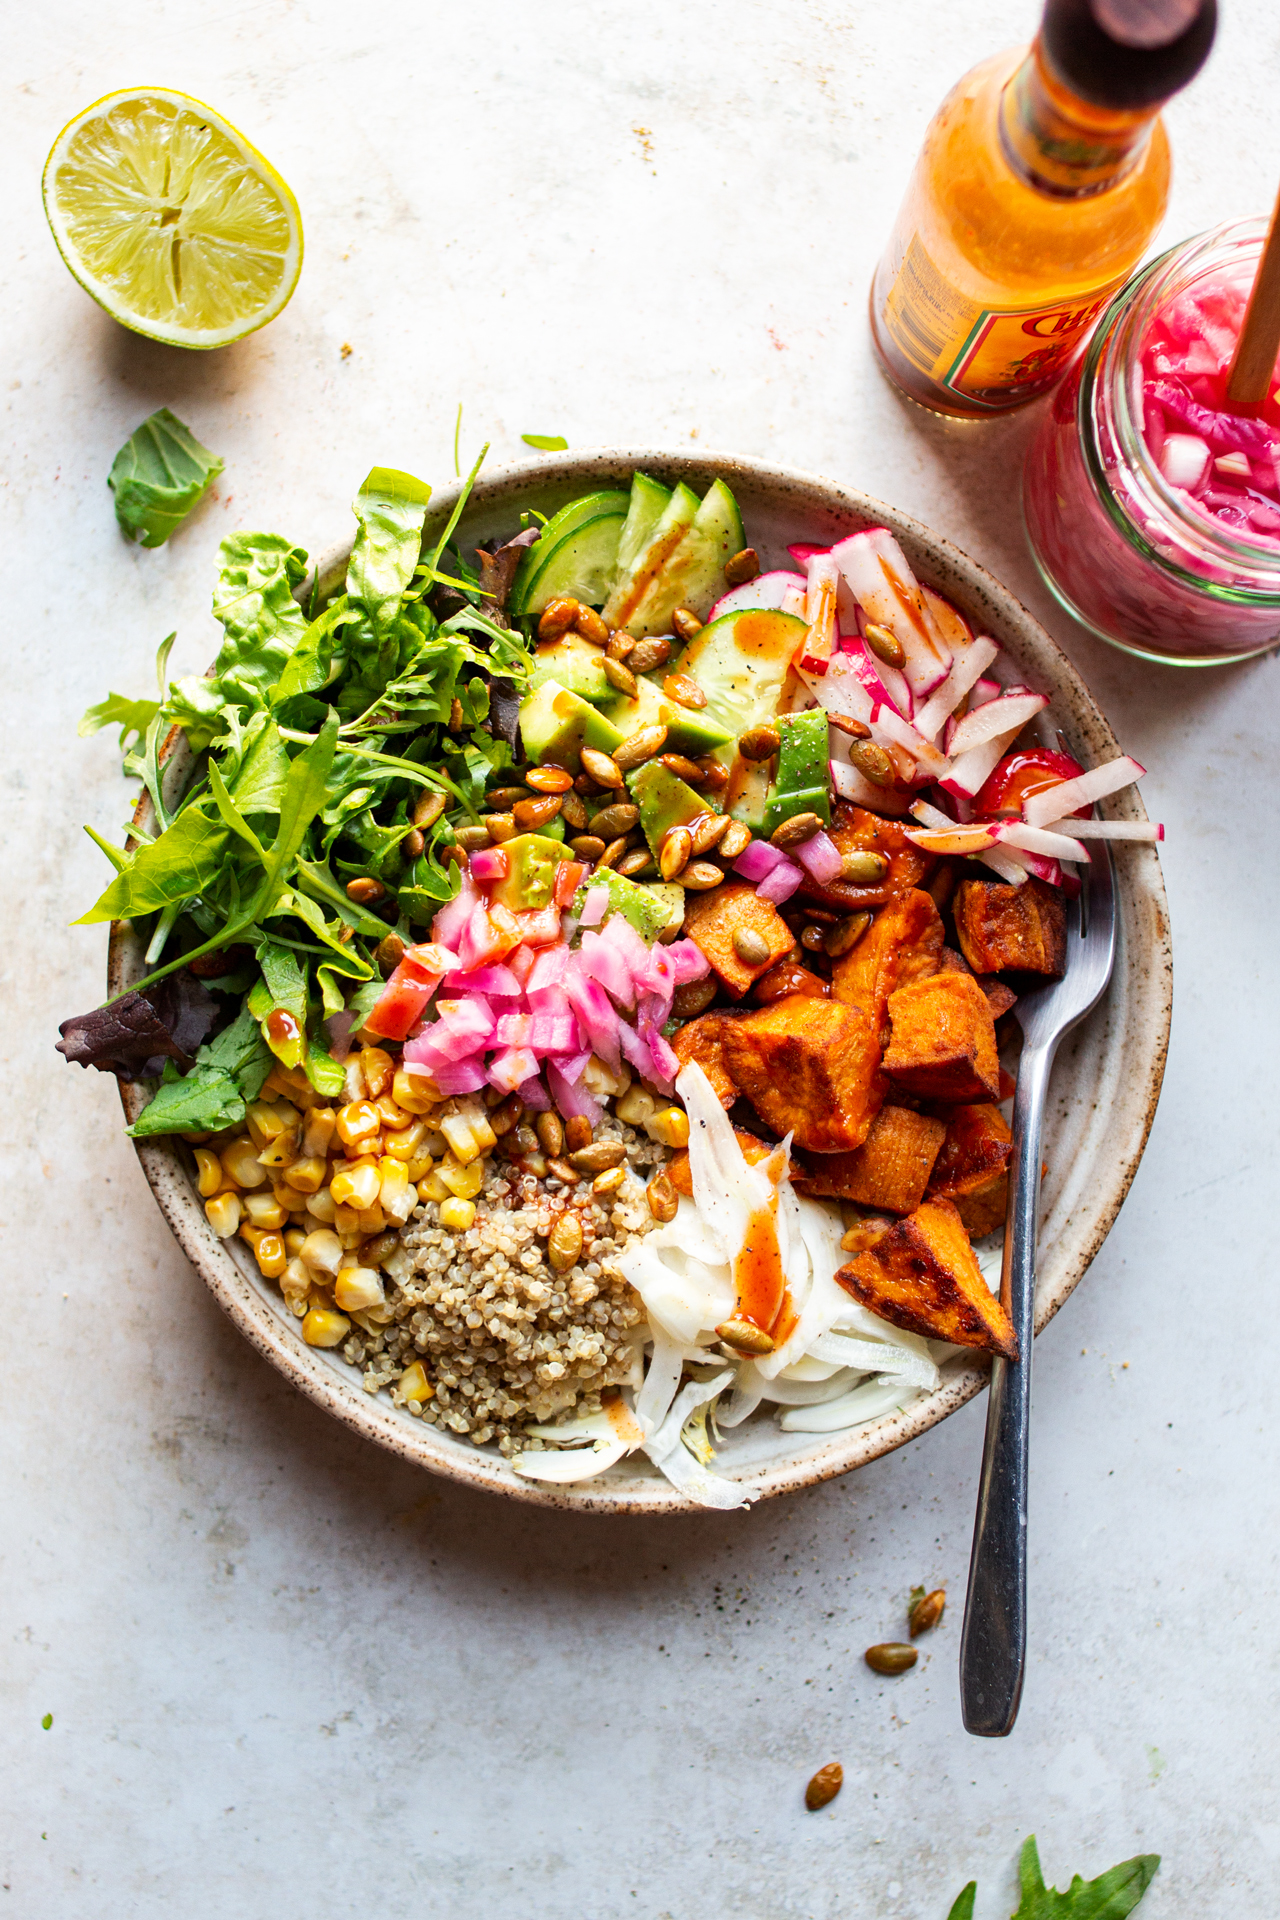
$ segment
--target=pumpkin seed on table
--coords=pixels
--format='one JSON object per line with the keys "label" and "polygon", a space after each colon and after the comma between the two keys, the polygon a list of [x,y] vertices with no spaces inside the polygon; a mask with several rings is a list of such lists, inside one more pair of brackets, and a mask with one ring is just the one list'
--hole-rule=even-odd
{"label": "pumpkin seed on table", "polygon": [[521,833],[535,832],[559,814],[562,807],[562,797],[558,794],[545,794],[519,803],[512,809],[515,825]]}
{"label": "pumpkin seed on table", "polygon": [[843,879],[851,883],[876,884],[884,879],[889,870],[889,860],[885,857],[870,851],[854,850],[844,856]]}
{"label": "pumpkin seed on table", "polygon": [[692,853],[692,836],[688,827],[681,825],[669,829],[661,842],[659,854],[659,871],[663,880],[667,882],[674,881],[685,870]]}
{"label": "pumpkin seed on table", "polygon": [[918,1660],[917,1650],[908,1643],[880,1643],[867,1648],[864,1655],[865,1663],[874,1671],[882,1675],[893,1676],[900,1675],[914,1667]]}
{"label": "pumpkin seed on table", "polygon": [[674,633],[681,639],[687,643],[703,630],[704,622],[688,607],[680,607],[675,609],[671,617],[671,622]]}
{"label": "pumpkin seed on table", "polygon": [[744,927],[736,929],[733,935],[732,942],[737,957],[747,966],[762,966],[771,959],[771,950],[769,944],[759,932],[753,929]]}
{"label": "pumpkin seed on table", "polygon": [[867,645],[875,656],[884,663],[900,670],[905,664],[906,656],[902,643],[890,629],[880,624],[871,623],[865,628],[864,637]]}
{"label": "pumpkin seed on table", "polygon": [[724,567],[724,575],[728,585],[733,586],[744,584],[756,578],[760,571],[760,562],[755,549],[748,546],[729,558]]}
{"label": "pumpkin seed on table", "polygon": [[527,787],[539,793],[561,795],[572,789],[573,777],[565,769],[549,765],[530,768],[525,777]]}
{"label": "pumpkin seed on table", "polygon": [[610,659],[606,653],[602,663],[605,677],[614,688],[625,695],[634,698],[638,690],[636,675],[626,663],[616,660]]}
{"label": "pumpkin seed on table", "polygon": [[667,639],[659,637],[650,637],[635,643],[627,657],[627,663],[635,674],[650,673],[667,664],[671,657],[672,647]]}
{"label": "pumpkin seed on table", "polygon": [[833,1762],[818,1769],[807,1784],[805,1795],[805,1807],[811,1811],[817,1811],[829,1804],[839,1793],[843,1784],[843,1769],[841,1763]]}
{"label": "pumpkin seed on table", "polygon": [[616,802],[609,805],[592,816],[589,823],[591,832],[609,839],[630,832],[639,822],[639,809],[631,802]]}
{"label": "pumpkin seed on table", "polygon": [[661,752],[666,740],[668,729],[663,723],[640,729],[625,738],[612,756],[616,765],[626,771],[637,767]]}
{"label": "pumpkin seed on table", "polygon": [[598,785],[609,790],[624,786],[622,773],[612,758],[596,749],[584,746],[580,755],[583,771]]}
{"label": "pumpkin seed on table", "polygon": [[680,876],[680,884],[693,891],[707,891],[723,883],[725,876],[723,869],[709,862],[701,860],[693,860],[683,871]]}
{"label": "pumpkin seed on table", "polygon": [[667,698],[688,710],[701,710],[707,706],[707,696],[695,680],[687,674],[681,673],[667,676],[663,683],[663,691]]}
{"label": "pumpkin seed on table", "polygon": [[779,826],[771,836],[771,844],[783,850],[804,844],[822,830],[822,821],[816,813],[807,811],[793,815]]}
{"label": "pumpkin seed on table", "polygon": [[945,1588],[941,1588],[928,1592],[921,1586],[911,1590],[908,1611],[909,1632],[912,1639],[936,1626],[941,1619],[945,1608],[946,1598]]}
{"label": "pumpkin seed on table", "polygon": [[851,950],[863,936],[871,923],[872,915],[864,911],[844,918],[824,931],[822,945],[829,957],[837,958]]}
{"label": "pumpkin seed on table", "polygon": [[753,761],[766,761],[779,751],[781,743],[780,730],[768,725],[761,725],[747,730],[739,736],[738,749],[743,758]]}

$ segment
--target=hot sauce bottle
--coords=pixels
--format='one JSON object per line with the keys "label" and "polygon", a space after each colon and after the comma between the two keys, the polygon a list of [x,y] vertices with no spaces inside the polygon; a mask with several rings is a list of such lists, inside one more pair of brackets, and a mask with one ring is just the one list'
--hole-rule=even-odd
{"label": "hot sauce bottle", "polygon": [[1196,74],[1209,53],[1216,26],[1216,0],[1047,0],[1035,45],[994,56],[973,69],[948,96],[930,125],[892,237],[872,284],[871,319],[875,344],[890,375],[911,398],[943,413],[974,418],[1014,408],[1045,391],[1063,375],[1102,309],[1141,258],[1165,211],[1170,173],[1169,147],[1158,108]]}

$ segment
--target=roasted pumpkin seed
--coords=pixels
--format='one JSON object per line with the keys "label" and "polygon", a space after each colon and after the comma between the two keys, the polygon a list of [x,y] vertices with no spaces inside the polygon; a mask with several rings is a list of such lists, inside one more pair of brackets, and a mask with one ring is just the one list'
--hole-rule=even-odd
{"label": "roasted pumpkin seed", "polygon": [[530,790],[526,785],[503,787],[493,790],[486,797],[486,805],[494,811],[502,813],[509,812],[516,803],[530,797]]}
{"label": "roasted pumpkin seed", "polygon": [[579,1151],[590,1144],[592,1137],[591,1123],[582,1115],[574,1115],[566,1121],[566,1141],[568,1149],[572,1152]]}
{"label": "roasted pumpkin seed", "polygon": [[626,854],[619,862],[616,870],[622,877],[633,877],[652,867],[652,856],[647,847],[636,849]]}
{"label": "roasted pumpkin seed", "polygon": [[686,643],[692,640],[703,628],[703,622],[690,608],[678,607],[672,614],[671,621],[673,632]]}
{"label": "roasted pumpkin seed", "polygon": [[722,884],[725,878],[723,868],[703,860],[693,860],[684,869],[680,876],[680,884],[687,889],[695,891],[708,891]]}
{"label": "roasted pumpkin seed", "polygon": [[761,725],[747,730],[739,736],[738,749],[743,758],[754,762],[767,760],[779,751],[781,742],[779,730],[769,725]]}
{"label": "roasted pumpkin seed", "polygon": [[580,613],[585,611],[576,599],[559,595],[548,603],[539,620],[537,631],[539,641],[548,641],[558,639],[574,625]]}
{"label": "roasted pumpkin seed", "polygon": [[678,1197],[672,1182],[663,1172],[650,1181],[646,1189],[646,1197],[650,1212],[659,1222],[666,1223],[674,1219],[678,1208]]}
{"label": "roasted pumpkin seed", "polygon": [[378,944],[375,954],[376,963],[383,978],[389,978],[402,959],[406,948],[406,942],[397,934],[392,933],[385,936]]}
{"label": "roasted pumpkin seed", "polygon": [[709,851],[721,842],[731,823],[730,816],[708,813],[699,817],[690,827],[693,855],[699,856]]}
{"label": "roasted pumpkin seed", "polygon": [[703,784],[703,772],[696,762],[684,755],[674,752],[661,755],[661,764],[676,777],[697,788]]}
{"label": "roasted pumpkin seed", "polygon": [[889,870],[889,861],[885,856],[867,851],[855,850],[845,854],[843,879],[854,884],[877,884],[884,879]]}
{"label": "roasted pumpkin seed", "polygon": [[491,844],[488,828],[482,825],[460,827],[455,834],[455,842],[457,847],[468,853],[479,851]]}
{"label": "roasted pumpkin seed", "polygon": [[616,838],[607,844],[604,851],[600,856],[598,864],[604,867],[614,868],[630,848],[626,835]]}
{"label": "roasted pumpkin seed", "polygon": [[864,1661],[873,1671],[885,1675],[899,1675],[911,1669],[918,1661],[918,1651],[908,1643],[880,1643],[865,1650]]}
{"label": "roasted pumpkin seed", "polygon": [[539,1112],[534,1123],[535,1130],[543,1148],[549,1156],[558,1157],[565,1151],[565,1133],[564,1124],[559,1114],[550,1110]]}
{"label": "roasted pumpkin seed", "polygon": [[425,830],[435,823],[445,812],[447,796],[443,791],[428,787],[422,790],[414,807],[412,819],[415,827]]}
{"label": "roasted pumpkin seed", "polygon": [[[514,837],[518,831],[513,811],[487,813],[481,816],[481,824],[485,827],[491,843],[499,845]],[[525,800],[532,799],[531,795],[526,795]]]}
{"label": "roasted pumpkin seed", "polygon": [[626,663],[610,658],[606,654],[602,663],[606,678],[613,687],[626,696],[635,698],[638,688],[636,675]]}
{"label": "roasted pumpkin seed", "polygon": [[822,830],[822,821],[815,812],[801,812],[784,821],[771,836],[771,844],[780,849],[785,849],[802,845]]}
{"label": "roasted pumpkin seed", "polygon": [[600,1197],[618,1191],[625,1177],[625,1169],[621,1166],[603,1171],[592,1179],[592,1192]]}
{"label": "roasted pumpkin seed", "polygon": [[888,787],[894,785],[895,773],[893,762],[885,749],[869,740],[855,740],[849,748],[849,760],[872,784],[882,787]]}
{"label": "roasted pumpkin seed", "polygon": [[653,672],[667,664],[671,657],[672,650],[670,642],[666,638],[654,636],[635,643],[626,660],[634,673],[639,675]]}
{"label": "roasted pumpkin seed", "polygon": [[571,1186],[578,1184],[580,1176],[574,1168],[563,1158],[552,1158],[547,1161],[548,1172],[565,1185]]}
{"label": "roasted pumpkin seed", "polygon": [[613,803],[597,812],[590,819],[590,830],[609,839],[629,833],[639,822],[639,809],[630,802]]}
{"label": "roasted pumpkin seed", "polygon": [[908,1612],[909,1633],[912,1639],[933,1628],[941,1619],[945,1608],[946,1598],[945,1589],[941,1588],[927,1592],[922,1586],[911,1590]]}
{"label": "roasted pumpkin seed", "polygon": [[726,581],[730,586],[744,584],[756,578],[760,571],[760,562],[755,548],[747,547],[732,556],[725,564],[724,573]]}
{"label": "roasted pumpkin seed", "polygon": [[753,967],[765,965],[771,959],[771,950],[769,944],[759,932],[753,929],[744,927],[735,930],[732,942],[736,955],[745,965]]}
{"label": "roasted pumpkin seed", "polygon": [[587,827],[587,811],[580,796],[572,788],[563,795],[562,815],[567,825],[571,830],[581,832]]}
{"label": "roasted pumpkin seed", "polygon": [[667,676],[662,684],[665,696],[687,710],[701,710],[707,706],[707,696],[697,682],[689,675],[681,673]]}
{"label": "roasted pumpkin seed", "polygon": [[709,974],[706,978],[686,984],[676,989],[672,1001],[672,1012],[679,1020],[690,1020],[702,1013],[714,1000],[717,990],[716,976]]}
{"label": "roasted pumpkin seed", "polygon": [[776,1342],[768,1332],[747,1320],[735,1317],[723,1323],[715,1328],[716,1335],[726,1344],[743,1353],[762,1356],[775,1351]]}
{"label": "roasted pumpkin seed", "polygon": [[732,819],[729,827],[720,843],[720,855],[723,860],[734,861],[744,853],[751,840],[751,830],[742,822]]}
{"label": "roasted pumpkin seed", "polygon": [[659,854],[659,871],[664,882],[673,881],[684,872],[692,853],[692,836],[688,827],[679,825],[668,830],[661,843]]}
{"label": "roasted pumpkin seed", "polygon": [[728,770],[713,756],[701,756],[695,763],[699,768],[701,776],[699,784],[705,791],[718,792],[728,785],[730,777]]}
{"label": "roasted pumpkin seed", "polygon": [[622,773],[610,756],[590,747],[581,748],[581,761],[584,772],[599,786],[608,789],[616,789],[624,785]]}
{"label": "roasted pumpkin seed", "polygon": [[597,863],[605,850],[606,842],[598,836],[590,834],[582,834],[574,837],[569,843],[571,849],[580,860],[593,864]]}
{"label": "roasted pumpkin seed", "polygon": [[874,655],[885,664],[900,670],[905,664],[906,655],[902,643],[890,629],[880,624],[870,623],[865,628],[864,637],[867,645]]}
{"label": "roasted pumpkin seed", "polygon": [[607,649],[608,657],[617,661],[627,661],[637,645],[636,639],[624,629],[619,629],[610,634]]}
{"label": "roasted pumpkin seed", "polygon": [[824,951],[824,929],[819,925],[811,923],[803,927],[800,938],[800,942],[803,948],[810,952]]}
{"label": "roasted pumpkin seed", "polygon": [[565,769],[550,765],[530,768],[525,777],[527,786],[537,792],[544,794],[562,795],[572,789],[573,777]]}
{"label": "roasted pumpkin seed", "polygon": [[616,765],[626,771],[634,769],[661,752],[669,731],[665,725],[659,724],[639,729],[625,738],[619,747],[615,749],[613,757]]}
{"label": "roasted pumpkin seed", "polygon": [[558,1272],[566,1272],[575,1265],[582,1251],[583,1237],[581,1220],[575,1210],[566,1207],[551,1230],[548,1241],[548,1256],[551,1267]]}
{"label": "roasted pumpkin seed", "polygon": [[422,831],[417,828],[411,828],[400,843],[401,851],[405,858],[412,861],[417,859],[425,849],[425,837]]}
{"label": "roasted pumpkin seed", "polygon": [[546,794],[517,803],[512,811],[515,824],[520,833],[536,832],[559,814],[562,807],[562,798],[558,793]]}
{"label": "roasted pumpkin seed", "polygon": [[871,922],[871,913],[864,911],[847,917],[824,930],[822,938],[823,949],[831,958],[836,958],[850,951],[864,935]]}
{"label": "roasted pumpkin seed", "polygon": [[818,1769],[807,1784],[805,1795],[805,1807],[811,1811],[817,1811],[830,1803],[839,1793],[843,1784],[843,1769],[840,1763],[832,1762]]}
{"label": "roasted pumpkin seed", "polygon": [[611,633],[598,612],[584,606],[579,611],[573,624],[576,632],[590,643],[602,648],[606,647]]}
{"label": "roasted pumpkin seed", "polygon": [[488,1113],[487,1117],[492,1131],[500,1138],[518,1128],[524,1116],[524,1104],[518,1095],[513,1093]]}
{"label": "roasted pumpkin seed", "polygon": [[569,1161],[579,1172],[593,1175],[622,1164],[626,1156],[626,1149],[621,1141],[593,1141],[569,1153]]}
{"label": "roasted pumpkin seed", "polygon": [[828,711],[828,722],[830,727],[850,738],[865,739],[870,738],[870,728],[864,723],[850,716]]}

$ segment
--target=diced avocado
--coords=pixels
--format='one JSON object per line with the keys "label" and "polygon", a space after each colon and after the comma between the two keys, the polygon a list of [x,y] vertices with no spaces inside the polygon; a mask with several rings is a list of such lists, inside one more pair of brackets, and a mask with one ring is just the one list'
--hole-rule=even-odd
{"label": "diced avocado", "polygon": [[763,832],[767,807],[772,788],[769,763],[752,762],[736,754],[731,767],[729,784],[721,796],[724,811],[756,832]]}
{"label": "diced avocado", "polygon": [[546,681],[521,701],[520,730],[526,755],[535,764],[554,764],[576,774],[580,769],[580,754],[583,744],[609,754],[620,744],[622,737],[612,723],[587,702],[554,681]]}
{"label": "diced avocado", "polygon": [[685,889],[676,883],[656,882],[648,885],[645,889],[663,907],[664,919],[658,935],[659,939],[668,934],[678,934],[683,926],[685,911]]}
{"label": "diced avocado", "polygon": [[556,640],[535,647],[530,684],[531,690],[550,680],[596,705],[616,702],[618,693],[605,676],[603,651],[573,631]]}
{"label": "diced avocado", "polygon": [[709,798],[699,794],[665,767],[657,759],[643,764],[627,777],[627,786],[640,813],[640,824],[654,857],[658,856],[664,836],[676,825],[690,825],[694,820],[719,809]]}
{"label": "diced avocado", "polygon": [[778,758],[776,789],[767,806],[763,830],[769,835],[787,819],[804,812],[816,812],[825,825],[830,819],[829,778],[829,728],[825,710],[820,707],[797,714],[780,717],[777,722],[781,743]]}
{"label": "diced avocado", "polygon": [[520,563],[508,603],[511,613],[524,614],[534,610],[530,603],[538,577],[549,563],[565,537],[574,530],[601,516],[627,514],[631,498],[627,493],[609,490],[582,496],[563,507],[544,526],[537,542],[527,550]]}
{"label": "diced avocado", "polygon": [[684,708],[665,698],[655,681],[642,677],[637,681],[637,696],[615,695],[602,709],[625,738],[633,732],[658,724],[667,725],[668,733],[665,750],[695,757],[709,753],[733,740],[733,734],[716,722],[708,720],[704,712]]}
{"label": "diced avocado", "polygon": [[702,617],[725,589],[724,566],[731,555],[741,550],[744,542],[742,523],[733,495],[722,480],[715,480],[677,547],[665,558],[626,624],[631,632],[669,632],[672,615],[677,607],[686,607]]}
{"label": "diced avocado", "polygon": [[661,625],[647,624],[638,612],[663,567],[680,545],[694,521],[700,504],[695,494],[681,482],[672,494],[646,545],[629,568],[620,562],[614,584],[601,614],[608,627],[623,627],[638,636],[663,630]]}
{"label": "diced avocado", "polygon": [[545,834],[530,833],[516,836],[502,845],[509,862],[507,877],[495,886],[491,898],[514,912],[545,907],[551,903],[556,869],[560,862],[571,857],[566,847],[559,841]]}
{"label": "diced avocado", "polygon": [[[618,546],[625,515],[621,512],[600,513],[569,530],[549,552],[525,591],[522,612],[534,617],[554,598],[563,594],[595,607],[604,601],[615,573]],[[545,534],[535,550],[541,552],[546,543]]]}
{"label": "diced avocado", "polygon": [[734,742],[717,751],[717,756],[730,772],[730,784],[721,797],[724,810],[754,829],[762,829],[771,785],[768,764],[745,761],[736,751],[736,736],[754,727],[775,722],[786,692],[791,663],[808,629],[803,619],[773,610],[735,610],[702,628],[672,668],[695,677],[708,699],[700,715],[733,731]]}
{"label": "diced avocado", "polygon": [[603,884],[609,891],[609,905],[603,919],[607,920],[613,912],[619,912],[650,944],[671,919],[670,902],[660,896],[674,891],[680,893],[683,901],[683,890],[639,884],[607,868],[597,868],[579,889],[573,900],[572,911],[580,915],[589,889]]}

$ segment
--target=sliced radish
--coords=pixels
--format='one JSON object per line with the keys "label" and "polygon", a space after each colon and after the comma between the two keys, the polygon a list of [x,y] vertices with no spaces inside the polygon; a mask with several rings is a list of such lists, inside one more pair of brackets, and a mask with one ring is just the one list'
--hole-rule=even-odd
{"label": "sliced radish", "polygon": [[1087,862],[1088,852],[1078,839],[1064,833],[1052,832],[1017,821],[1000,821],[992,824],[992,831],[996,842],[1030,853],[1041,855],[1051,859]]}
{"label": "sliced radish", "polygon": [[903,671],[915,702],[923,701],[943,682],[951,667],[952,651],[895,537],[886,529],[878,528],[851,536],[830,549],[868,621],[886,627],[900,642],[906,657]]}
{"label": "sliced radish", "polygon": [[946,828],[924,828],[906,831],[906,837],[923,850],[942,855],[972,855],[984,852],[994,846],[995,842],[991,829],[984,825],[965,826],[949,822]]}
{"label": "sliced radish", "polygon": [[1089,770],[1077,778],[1029,797],[1024,806],[1024,817],[1030,825],[1043,825],[1052,819],[1062,817],[1079,807],[1091,804],[1135,782],[1145,774],[1146,769],[1131,756],[1121,756],[1113,761]]}
{"label": "sliced radish", "polygon": [[999,697],[1003,689],[998,681],[983,677],[975,684],[970,697],[969,710],[973,711]]}
{"label": "sliced radish", "polygon": [[987,668],[997,657],[1000,650],[996,642],[987,636],[979,636],[955,659],[947,677],[913,717],[916,729],[926,740],[933,741],[945,720],[950,717],[965,695],[974,688]]}
{"label": "sliced radish", "polygon": [[1146,821],[1112,821],[1068,819],[1046,823],[1049,831],[1069,831],[1078,840],[1107,840],[1152,843],[1162,842],[1165,836],[1163,824]]}
{"label": "sliced radish", "polygon": [[892,788],[881,788],[866,780],[864,776],[850,764],[834,758],[830,764],[831,778],[834,789],[840,797],[868,810],[890,817],[903,817],[910,811],[911,795]]}
{"label": "sliced radish", "polygon": [[788,592],[805,593],[806,583],[804,575],[780,569],[759,574],[753,580],[731,588],[715,602],[707,616],[707,625],[729,613],[747,610],[782,610]]}
{"label": "sliced radish", "polygon": [[1022,727],[1017,727],[951,760],[947,773],[941,777],[939,784],[951,795],[969,800],[978,793]]}
{"label": "sliced radish", "polygon": [[1196,435],[1178,432],[1167,433],[1159,454],[1159,465],[1164,478],[1173,486],[1194,492],[1204,476],[1211,457],[1210,449],[1206,441]]}
{"label": "sliced radish", "polygon": [[951,744],[952,756],[960,757],[999,734],[1016,733],[1049,704],[1046,696],[1027,692],[1007,693],[1003,696],[964,716],[957,725]]}
{"label": "sliced radish", "polygon": [[1007,883],[1016,886],[1024,884],[1031,870],[1026,863],[1036,858],[1031,855],[1022,856],[1012,849],[1000,849],[992,847],[981,852],[977,857]]}

